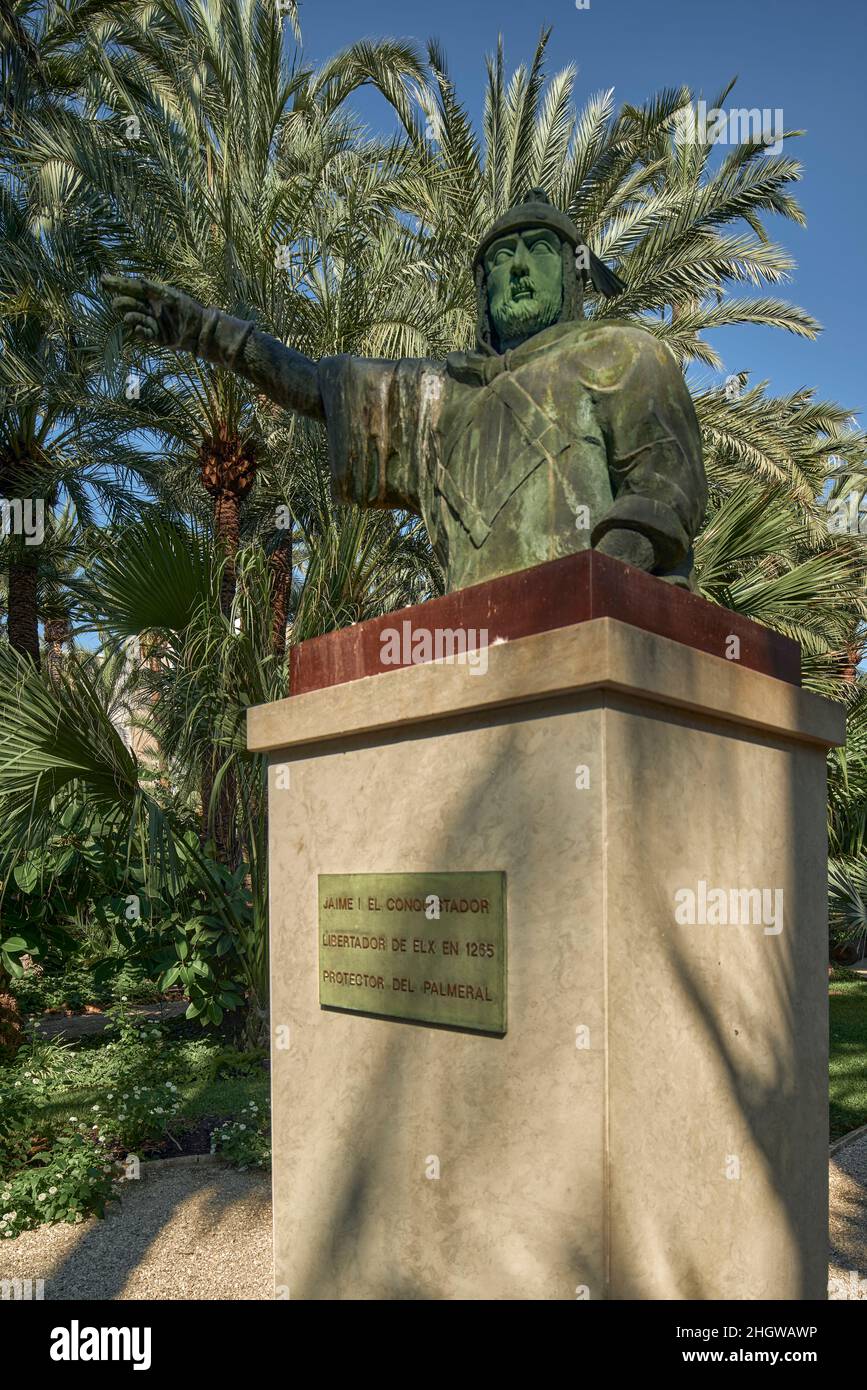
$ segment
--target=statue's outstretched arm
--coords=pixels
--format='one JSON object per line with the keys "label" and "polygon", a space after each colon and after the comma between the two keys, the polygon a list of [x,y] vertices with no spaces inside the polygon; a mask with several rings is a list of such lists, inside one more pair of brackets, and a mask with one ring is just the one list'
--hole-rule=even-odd
{"label": "statue's outstretched arm", "polygon": [[250,380],[261,392],[282,406],[315,419],[325,419],[316,362],[270,336],[255,329],[251,323],[230,316],[216,309],[205,308],[179,290],[145,279],[104,275],[101,280],[105,287],[116,292],[111,304],[123,317],[125,325],[136,336],[151,343],[189,351],[209,362],[236,372]]}

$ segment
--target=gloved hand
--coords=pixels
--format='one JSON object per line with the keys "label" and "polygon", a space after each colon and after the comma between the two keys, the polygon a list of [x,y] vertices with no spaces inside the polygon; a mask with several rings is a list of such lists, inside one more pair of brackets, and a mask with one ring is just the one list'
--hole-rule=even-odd
{"label": "gloved hand", "polygon": [[594,548],[601,553],[647,572],[653,569],[655,560],[653,544],[642,534],[632,529],[610,529],[605,533]]}
{"label": "gloved hand", "polygon": [[157,345],[194,351],[198,349],[206,312],[202,305],[179,290],[146,279],[103,274],[101,281],[106,289],[118,291],[112,301],[112,307],[123,314],[124,323],[134,336]]}

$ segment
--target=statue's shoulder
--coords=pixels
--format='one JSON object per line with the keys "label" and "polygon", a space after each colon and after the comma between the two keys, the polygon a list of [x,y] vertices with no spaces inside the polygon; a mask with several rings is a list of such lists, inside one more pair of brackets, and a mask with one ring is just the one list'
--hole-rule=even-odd
{"label": "statue's shoulder", "polygon": [[569,352],[570,362],[582,383],[592,390],[617,390],[636,376],[680,375],[680,369],[670,349],[650,331],[632,323],[615,321],[579,321],[559,326],[561,331],[560,346]]}

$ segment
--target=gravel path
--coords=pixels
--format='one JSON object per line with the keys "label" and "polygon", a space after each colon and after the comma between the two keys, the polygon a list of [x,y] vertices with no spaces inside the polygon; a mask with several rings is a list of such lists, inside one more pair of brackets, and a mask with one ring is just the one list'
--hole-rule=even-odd
{"label": "gravel path", "polygon": [[831,1284],[830,1293],[832,1297],[867,1299],[867,1129],[858,1138],[835,1153],[830,1162],[830,1239],[831,1247],[829,1277],[840,1281],[836,1286]]}
{"label": "gravel path", "polygon": [[0,1245],[0,1279],[44,1280],[44,1300],[154,1299],[159,1300],[252,1300],[273,1298],[270,1176],[255,1171],[240,1172],[220,1164],[171,1162],[142,1166],[142,1179],[126,1184],[122,1203],[111,1203],[104,1221],[93,1217],[78,1225],[57,1224],[26,1232]]}
{"label": "gravel path", "polygon": [[[141,1180],[125,1186],[123,1202],[112,1204],[104,1221],[93,1218],[77,1226],[57,1225],[28,1232],[0,1245],[0,1279],[43,1279],[45,1300],[158,1299],[258,1300],[272,1298],[272,1243],[270,1178],[257,1172],[242,1173],[221,1164],[179,1160],[143,1166]],[[830,1159],[830,1260],[831,1298],[867,1300],[867,1132]]]}

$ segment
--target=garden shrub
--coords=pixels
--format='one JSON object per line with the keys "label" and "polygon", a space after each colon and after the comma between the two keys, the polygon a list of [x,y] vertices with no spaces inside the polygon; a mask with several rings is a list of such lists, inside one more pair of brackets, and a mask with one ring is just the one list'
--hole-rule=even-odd
{"label": "garden shrub", "polygon": [[36,1154],[29,1164],[0,1181],[0,1238],[10,1238],[23,1231],[51,1222],[77,1222],[93,1212],[103,1217],[106,1203],[115,1193],[123,1165],[108,1159],[100,1137],[75,1132],[56,1140],[49,1151]]}
{"label": "garden shrub", "polygon": [[236,1119],[229,1120],[213,1131],[211,1138],[211,1153],[223,1157],[242,1170],[252,1167],[264,1167],[270,1164],[271,1153],[269,1120],[267,1107],[261,1107],[252,1101],[243,1107]]}
{"label": "garden shrub", "polygon": [[[118,1194],[126,1154],[138,1152],[174,1132],[181,1116],[185,1082],[254,1075],[262,1066],[262,1051],[238,1053],[209,1037],[180,1042],[168,1041],[165,1030],[156,1020],[142,1020],[131,1013],[129,999],[120,999],[108,1008],[104,1041],[80,1047],[61,1038],[45,1039],[32,1027],[17,1060],[0,1072],[0,1239],[48,1222],[77,1221],[91,1213],[102,1215],[107,1201]],[[240,1168],[263,1167],[271,1160],[267,1108],[250,1101],[235,1119],[228,1121],[212,1134],[212,1149]],[[68,1113],[58,1114],[57,1097],[70,1092]],[[96,1092],[84,1102],[74,1094],[81,1091]]]}

